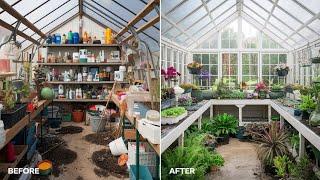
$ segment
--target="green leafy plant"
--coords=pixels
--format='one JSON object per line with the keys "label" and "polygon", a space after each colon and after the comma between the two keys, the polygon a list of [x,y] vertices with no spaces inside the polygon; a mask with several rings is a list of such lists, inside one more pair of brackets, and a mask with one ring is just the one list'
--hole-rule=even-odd
{"label": "green leafy plant", "polygon": [[237,130],[238,124],[238,120],[233,116],[226,113],[223,114],[215,116],[212,120],[205,121],[203,125],[203,130],[217,136],[226,136],[230,134],[235,134]]}
{"label": "green leafy plant", "polygon": [[291,134],[290,139],[290,144],[294,150],[295,149],[298,147],[300,141],[299,134]]}
{"label": "green leafy plant", "polygon": [[182,98],[181,96],[178,100],[179,105],[182,106],[191,106],[193,102],[193,99],[191,97],[187,96],[183,96]]}
{"label": "green leafy plant", "polygon": [[[230,93],[232,94],[229,94],[229,98],[232,99],[244,99],[245,97],[245,93],[240,91],[241,90],[234,90]],[[227,94],[226,96],[228,96]]]}
{"label": "green leafy plant", "polygon": [[301,95],[302,102],[299,107],[300,110],[304,111],[313,112],[311,111],[315,110],[316,106],[316,104],[314,100],[313,100],[311,95],[303,95],[302,97]]}
{"label": "green leafy plant", "polygon": [[268,131],[266,130],[265,129],[263,133],[260,133],[250,132],[256,136],[255,140],[260,143],[259,147],[258,148],[258,156],[261,161],[267,166],[272,166],[273,164],[273,159],[277,156],[289,155],[289,151],[287,145],[289,135],[284,131],[278,127],[277,123],[271,123],[269,126]]}
{"label": "green leafy plant", "polygon": [[194,90],[198,90],[199,88],[199,87],[193,84],[189,83],[184,83],[179,85],[181,86],[180,87],[184,89],[185,90],[191,89]]}
{"label": "green leafy plant", "polygon": [[288,178],[291,173],[295,170],[293,162],[290,160],[288,156],[284,155],[285,156],[276,156],[273,161],[274,163],[275,170],[277,174],[278,177],[284,178]]}
{"label": "green leafy plant", "polygon": [[161,90],[161,99],[163,100],[167,99],[171,99],[175,97],[174,90],[173,88],[165,88]]}
{"label": "green leafy plant", "polygon": [[12,88],[10,88],[5,91],[5,95],[3,103],[4,103],[4,107],[6,110],[10,110],[14,108],[15,106],[15,97],[14,92]]}
{"label": "green leafy plant", "polygon": [[[219,154],[215,152],[209,151],[204,145],[205,139],[206,141],[207,134],[203,134],[198,132],[195,132],[186,137],[185,142],[185,147],[178,147],[172,150],[168,150],[162,154],[161,163],[162,169],[161,174],[162,172],[162,179],[170,179],[177,180],[184,179],[188,180],[199,179],[204,179],[205,174],[209,171],[211,167],[219,167],[223,166],[224,162],[223,157]],[[169,174],[171,168],[177,168],[175,167],[195,168],[195,174],[190,175],[186,174]]]}
{"label": "green leafy plant", "polygon": [[185,113],[186,111],[187,110],[183,107],[172,107],[174,108],[169,108],[162,111],[161,113],[161,117],[177,117]]}
{"label": "green leafy plant", "polygon": [[273,84],[271,88],[271,91],[279,91],[283,90],[284,86],[280,84]]}
{"label": "green leafy plant", "polygon": [[292,179],[305,180],[317,180],[317,178],[314,172],[313,171],[313,165],[307,156],[303,156],[305,157],[301,157],[297,162],[292,168],[293,168],[290,172],[290,177],[294,178]]}

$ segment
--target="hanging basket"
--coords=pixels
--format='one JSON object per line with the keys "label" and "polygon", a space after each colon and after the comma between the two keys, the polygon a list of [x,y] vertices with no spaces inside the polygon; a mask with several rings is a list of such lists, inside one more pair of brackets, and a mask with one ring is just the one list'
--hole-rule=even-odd
{"label": "hanging basket", "polygon": [[320,63],[320,56],[318,57],[310,58],[311,62],[317,64],[315,63]]}
{"label": "hanging basket", "polygon": [[282,76],[281,77],[289,75],[288,74],[288,70],[284,69],[280,69],[282,70],[277,70],[277,71],[278,76]]}
{"label": "hanging basket", "polygon": [[189,72],[189,74],[200,74],[201,70],[200,68],[188,68]]}

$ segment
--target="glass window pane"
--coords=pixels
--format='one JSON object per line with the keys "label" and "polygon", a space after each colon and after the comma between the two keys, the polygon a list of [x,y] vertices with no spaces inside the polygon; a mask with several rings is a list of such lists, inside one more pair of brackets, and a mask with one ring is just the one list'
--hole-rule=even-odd
{"label": "glass window pane", "polygon": [[270,54],[270,64],[278,64],[278,54]]}
{"label": "glass window pane", "polygon": [[315,19],[314,21],[309,24],[309,28],[310,27],[317,32],[320,33],[320,20],[319,19]]}
{"label": "glass window pane", "polygon": [[213,19],[216,19],[219,15],[223,14],[226,10],[236,4],[236,0],[229,0],[227,1],[215,10],[213,11],[211,15],[212,15]]}
{"label": "glass window pane", "polygon": [[209,54],[202,54],[202,64],[209,64]]}
{"label": "glass window pane", "polygon": [[281,19],[285,22],[288,24],[286,25],[288,25],[294,29],[297,30],[302,24],[297,21],[294,19],[289,15],[280,9],[276,7],[273,13],[276,16],[280,19]]}
{"label": "glass window pane", "polygon": [[193,54],[193,61],[195,61],[199,63],[201,63],[201,54]]}
{"label": "glass window pane", "polygon": [[319,0],[298,0],[302,5],[306,7],[312,11],[317,14],[318,13],[320,12]]}
{"label": "glass window pane", "polygon": [[269,15],[269,12],[268,12],[261,8],[250,0],[244,0],[244,4],[254,11],[261,15],[264,19],[267,19]]}
{"label": "glass window pane", "polygon": [[187,15],[188,13],[185,12],[191,12],[202,4],[201,0],[194,0],[192,1],[183,1],[185,2],[169,14],[167,16],[172,20],[175,22],[177,22],[179,21]]}
{"label": "glass window pane", "polygon": [[218,64],[218,55],[216,54],[210,54],[210,64]]}

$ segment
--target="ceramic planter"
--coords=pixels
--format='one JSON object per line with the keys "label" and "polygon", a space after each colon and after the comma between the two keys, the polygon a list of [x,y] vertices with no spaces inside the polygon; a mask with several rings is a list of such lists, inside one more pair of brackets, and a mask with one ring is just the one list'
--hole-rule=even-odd
{"label": "ceramic planter", "polygon": [[188,68],[189,72],[189,74],[200,74],[201,70],[200,68]]}
{"label": "ceramic planter", "polygon": [[282,70],[277,70],[278,77],[279,76],[283,76],[281,77],[286,76],[288,75],[288,70],[284,69],[280,69]]}
{"label": "ceramic planter", "polygon": [[285,95],[283,91],[272,91],[269,93],[270,99],[276,99],[284,97]]}
{"label": "ceramic planter", "polygon": [[202,97],[204,100],[208,100],[213,99],[213,91],[209,89],[210,90],[202,90]]}
{"label": "ceramic planter", "polygon": [[267,93],[263,91],[260,91],[259,94],[259,98],[262,99],[266,99],[266,95]]}
{"label": "ceramic planter", "polygon": [[294,116],[301,116],[302,112],[300,111],[302,110],[296,109],[294,111]]}
{"label": "ceramic planter", "polygon": [[173,99],[169,99],[161,100],[161,109],[164,109],[169,108],[175,105],[176,100],[175,99],[174,97]]}
{"label": "ceramic planter", "polygon": [[318,105],[316,109],[316,110],[312,112],[310,116],[309,123],[311,126],[319,126],[320,124],[320,109]]}
{"label": "ceramic planter", "polygon": [[217,137],[217,143],[221,145],[224,145],[229,144],[229,135],[224,135],[226,136],[221,136]]}
{"label": "ceramic planter", "polygon": [[195,98],[196,99],[198,100],[196,101],[202,101],[203,99],[202,91],[200,90],[192,90],[191,95],[191,97]]}
{"label": "ceramic planter", "polygon": [[187,110],[186,112],[180,115],[181,116],[173,117],[161,117],[161,124],[175,124],[177,123],[188,115],[188,114]]}

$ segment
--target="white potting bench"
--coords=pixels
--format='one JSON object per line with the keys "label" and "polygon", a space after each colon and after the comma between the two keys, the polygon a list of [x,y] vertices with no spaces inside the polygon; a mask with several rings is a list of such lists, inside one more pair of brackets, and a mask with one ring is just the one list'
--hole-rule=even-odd
{"label": "white potting bench", "polygon": [[283,125],[285,120],[295,128],[299,133],[300,140],[299,149],[299,157],[304,156],[305,152],[305,141],[306,139],[312,144],[320,151],[320,136],[318,135],[301,122],[300,123],[301,117],[297,117],[293,115],[294,108],[285,107],[279,102],[275,100],[265,99],[264,100],[256,99],[248,100],[250,99],[238,100],[221,100],[213,99],[208,101],[200,108],[185,119],[179,124],[172,128],[162,136],[161,143],[161,153],[163,153],[172,143],[178,139],[179,145],[183,145],[184,131],[188,129],[192,124],[198,121],[198,126],[200,130],[201,124],[202,114],[210,108],[210,118],[214,117],[213,116],[213,106],[226,105],[233,105],[239,108],[239,126],[247,123],[242,121],[242,111],[244,106],[251,105],[264,105],[268,106],[268,121],[271,122],[271,110],[274,109],[280,116],[280,122],[281,126]]}

